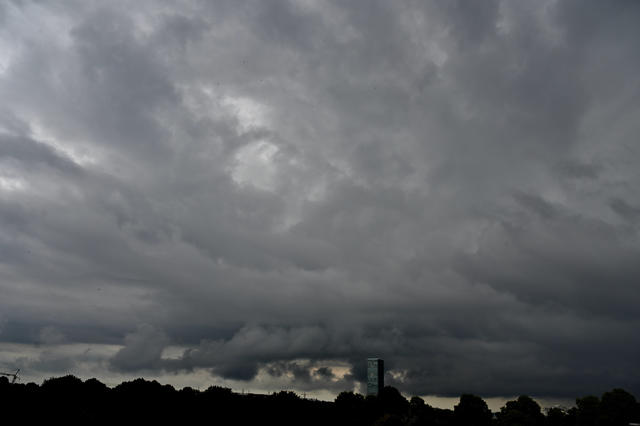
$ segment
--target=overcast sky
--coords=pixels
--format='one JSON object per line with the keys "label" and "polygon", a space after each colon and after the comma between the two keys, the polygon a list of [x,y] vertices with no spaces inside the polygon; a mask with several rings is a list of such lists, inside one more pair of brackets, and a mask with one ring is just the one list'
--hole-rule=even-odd
{"label": "overcast sky", "polygon": [[22,369],[26,381],[73,373],[114,384],[127,377],[156,377],[179,386],[205,387],[214,384],[264,391],[291,389],[331,397],[341,390],[361,390],[368,355],[386,359],[387,382],[406,394],[456,396],[468,391],[485,397],[526,394],[555,398],[580,396],[622,387],[640,396],[640,31],[639,1],[332,1],[328,0],[108,1],[8,1],[0,2],[0,370]]}

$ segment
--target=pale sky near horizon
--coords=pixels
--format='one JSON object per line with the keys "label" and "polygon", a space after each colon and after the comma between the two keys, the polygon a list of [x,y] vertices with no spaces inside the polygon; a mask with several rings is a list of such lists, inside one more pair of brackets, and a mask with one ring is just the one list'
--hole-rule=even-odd
{"label": "pale sky near horizon", "polygon": [[556,402],[621,387],[640,397],[640,191],[640,3],[632,1],[366,1],[300,0],[62,1],[11,0],[0,3],[0,371],[21,369],[25,379],[37,381],[68,373],[112,383],[142,375],[180,386],[223,385],[266,392],[288,388],[328,398],[343,390],[361,390],[367,356],[385,358],[388,383],[407,395],[437,395],[446,399],[470,392],[493,400],[525,393]]}

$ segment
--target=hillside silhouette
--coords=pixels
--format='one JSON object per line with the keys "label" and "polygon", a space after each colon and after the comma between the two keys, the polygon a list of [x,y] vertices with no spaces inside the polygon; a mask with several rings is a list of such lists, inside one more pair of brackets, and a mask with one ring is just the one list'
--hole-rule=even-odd
{"label": "hillside silhouette", "polygon": [[46,380],[40,385],[33,383],[12,383],[5,377],[0,377],[0,405],[3,411],[2,423],[17,422],[23,423],[60,421],[66,424],[84,424],[131,423],[150,424],[159,423],[233,425],[342,425],[365,426],[561,426],[626,426],[630,423],[640,423],[640,405],[633,395],[621,389],[613,389],[600,397],[588,396],[577,398],[575,407],[569,409],[553,408],[545,413],[533,399],[525,395],[508,402],[497,413],[492,413],[483,399],[475,395],[463,394],[453,410],[431,407],[420,397],[404,398],[397,389],[388,386],[377,396],[365,396],[352,392],[342,392],[331,402],[303,398],[291,391],[280,391],[269,395],[236,393],[228,388],[213,386],[201,391],[188,387],[178,390],[171,386],[140,378],[122,383],[111,388],[94,378],[84,381],[71,375]]}

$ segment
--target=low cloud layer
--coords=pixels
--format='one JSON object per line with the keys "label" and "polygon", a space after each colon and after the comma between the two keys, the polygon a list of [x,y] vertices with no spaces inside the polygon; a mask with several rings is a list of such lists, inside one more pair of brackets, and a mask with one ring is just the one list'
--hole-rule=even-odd
{"label": "low cloud layer", "polygon": [[[218,380],[279,386],[283,377],[296,389],[336,392],[360,386],[367,356],[385,357],[389,383],[409,394],[457,395],[468,391],[489,397],[525,393],[548,397],[572,397],[622,387],[639,395],[640,257],[640,157],[639,5],[634,2],[433,2],[233,1],[179,3],[74,1],[57,4],[7,1],[0,6],[0,341],[2,368],[22,367],[33,377],[78,371],[108,379],[123,374],[173,375],[202,384],[201,371]],[[61,354],[61,347],[75,347],[73,356]],[[109,348],[97,354],[79,347]]]}

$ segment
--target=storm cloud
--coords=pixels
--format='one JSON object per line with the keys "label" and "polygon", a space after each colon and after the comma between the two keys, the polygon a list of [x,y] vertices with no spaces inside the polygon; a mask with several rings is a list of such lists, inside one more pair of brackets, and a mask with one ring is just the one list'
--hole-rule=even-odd
{"label": "storm cloud", "polygon": [[640,261],[640,164],[638,138],[640,131],[640,3],[628,1],[345,2],[296,0],[185,2],[11,1],[0,4],[0,368],[20,368],[33,380],[64,372],[110,378],[120,374],[181,375],[181,384],[204,370],[211,381],[232,380],[275,391],[285,377],[296,390],[337,392],[362,385],[366,356],[384,357],[389,373],[387,382],[408,394],[453,396],[469,392],[488,397],[526,393],[546,397],[573,397],[621,387],[640,395]]}

